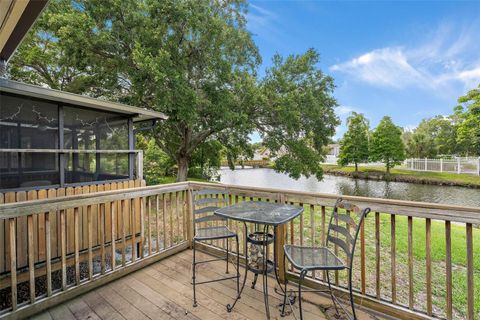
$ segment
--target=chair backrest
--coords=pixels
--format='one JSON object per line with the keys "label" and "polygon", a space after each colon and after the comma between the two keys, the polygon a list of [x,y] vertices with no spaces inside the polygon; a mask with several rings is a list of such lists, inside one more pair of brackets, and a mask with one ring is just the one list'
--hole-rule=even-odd
{"label": "chair backrest", "polygon": [[[326,246],[330,243],[337,245],[346,255],[351,269],[352,266],[356,243],[362,223],[364,222],[364,219],[370,211],[370,208],[361,209],[357,206],[340,198],[336,202],[330,220],[327,233]],[[345,213],[340,213],[338,209],[343,209]],[[355,220],[351,215],[355,215],[359,218]]]}
{"label": "chair backrest", "polygon": [[219,189],[204,189],[200,190],[192,191],[193,197],[193,201],[194,225],[195,229],[199,223],[208,223],[214,221],[226,221],[226,218],[219,216],[215,215],[214,211],[224,206],[228,205],[228,194],[225,190]]}

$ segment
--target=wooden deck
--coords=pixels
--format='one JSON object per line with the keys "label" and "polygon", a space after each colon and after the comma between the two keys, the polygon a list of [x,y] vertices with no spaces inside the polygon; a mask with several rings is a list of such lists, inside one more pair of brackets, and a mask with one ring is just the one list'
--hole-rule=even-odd
{"label": "wooden deck", "polygon": [[[255,290],[249,287],[252,277],[250,273],[241,298],[232,313],[226,312],[226,304],[231,303],[235,294],[235,280],[206,284],[198,286],[198,307],[192,308],[191,266],[192,256],[191,250],[187,250],[149,266],[67,302],[50,309],[34,317],[34,319],[110,319],[201,319],[209,320],[234,319],[238,320],[257,319],[263,319],[265,312],[260,280]],[[305,319],[328,319],[323,310],[331,306],[330,300],[317,294],[306,294],[304,302]],[[218,261],[211,264],[202,264],[198,266],[199,276],[199,281],[223,275],[225,263]],[[274,278],[269,281],[270,287],[270,312],[273,319],[295,319],[292,315],[281,318],[278,308],[280,301],[279,296],[274,293]],[[360,320],[373,319],[379,319],[378,315],[374,316],[362,309],[359,316]],[[199,253],[199,259],[210,258],[205,253]]]}

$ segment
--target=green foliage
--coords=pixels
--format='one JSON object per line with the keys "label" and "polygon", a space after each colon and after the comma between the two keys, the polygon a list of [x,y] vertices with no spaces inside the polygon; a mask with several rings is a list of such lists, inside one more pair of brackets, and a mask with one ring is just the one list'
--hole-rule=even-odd
{"label": "green foliage", "polygon": [[396,165],[399,165],[405,158],[405,148],[401,137],[402,135],[402,130],[393,123],[390,117],[386,116],[382,118],[379,124],[373,132],[372,135],[370,147],[370,156],[372,161],[380,161],[385,164],[387,172]]}
{"label": "green foliage", "polygon": [[144,177],[146,181],[147,185],[152,185],[164,183],[165,176],[170,176],[173,172],[174,163],[168,155],[159,148],[154,139],[148,139],[141,135],[137,135],[136,148],[139,149],[144,150]]}
{"label": "green foliage", "polygon": [[269,147],[275,152],[282,150],[276,169],[295,176],[314,174],[321,177],[322,147],[333,134],[337,121],[333,111],[336,101],[332,98],[333,80],[317,69],[318,55],[313,49],[302,55],[282,58],[277,54],[264,80],[258,81],[256,72],[261,60],[256,46],[246,26],[247,4],[242,0],[213,1],[207,0],[164,1],[110,0],[58,0],[51,3],[20,49],[9,70],[11,77],[22,81],[113,100],[163,112],[170,118],[161,123],[151,135],[157,145],[178,167],[178,180],[186,180],[189,164],[196,160],[196,150],[215,140],[223,145],[225,154],[230,161],[251,152],[248,135],[255,130],[261,132]]}
{"label": "green foliage", "polygon": [[222,152],[224,148],[220,142],[216,140],[209,140],[199,146],[195,151],[192,156],[188,172],[188,176],[191,177],[203,179],[211,179],[216,175],[216,171],[220,168],[221,162]]}
{"label": "green foliage", "polygon": [[338,163],[343,166],[353,163],[355,164],[355,171],[358,171],[358,163],[367,162],[369,155],[369,123],[363,114],[359,114],[354,112],[348,117],[347,122],[348,129],[340,142],[340,151]]}
{"label": "green foliage", "polygon": [[472,153],[476,155],[480,155],[480,84],[478,88],[471,90],[466,95],[459,98],[458,101],[461,105],[456,108],[456,114],[459,119],[457,134],[457,140],[459,144],[463,145],[468,153]]}
{"label": "green foliage", "polygon": [[336,101],[332,96],[334,85],[332,78],[324,74],[316,66],[319,62],[319,55],[315,50],[311,49],[302,55],[291,55],[284,59],[277,54],[273,57],[273,66],[266,70],[266,75],[261,84],[263,96],[262,107],[257,110],[259,118],[255,121],[262,136],[264,145],[270,149],[273,156],[277,156],[274,169],[278,171],[288,173],[290,177],[297,178],[301,175],[309,176],[314,174],[319,180],[322,176],[322,170],[320,163],[325,157],[324,146],[328,144],[339,122],[334,110],[337,105]]}
{"label": "green foliage", "polygon": [[406,140],[407,153],[409,157],[420,158],[433,158],[439,155],[448,155],[455,154],[459,149],[456,142],[456,129],[454,121],[451,117],[438,116],[428,119],[423,119],[417,127]]}

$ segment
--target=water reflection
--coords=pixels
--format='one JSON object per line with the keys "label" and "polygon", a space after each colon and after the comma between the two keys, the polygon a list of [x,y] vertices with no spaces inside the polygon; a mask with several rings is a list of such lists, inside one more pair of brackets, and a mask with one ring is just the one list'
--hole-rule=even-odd
{"label": "water reflection", "polygon": [[344,177],[325,175],[323,181],[317,181],[314,177],[295,180],[290,178],[286,175],[278,173],[271,169],[238,169],[234,171],[227,169],[220,170],[221,177],[220,181],[224,183],[250,186],[279,188],[295,190],[346,195],[351,195],[415,201],[434,202],[470,206],[480,206],[480,190],[461,187],[441,186],[424,185],[399,182],[391,182],[368,180],[358,180]]}

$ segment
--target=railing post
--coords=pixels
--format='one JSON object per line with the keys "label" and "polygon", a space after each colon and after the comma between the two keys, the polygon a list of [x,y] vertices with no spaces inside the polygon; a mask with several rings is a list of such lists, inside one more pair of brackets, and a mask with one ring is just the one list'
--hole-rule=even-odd
{"label": "railing post", "polygon": [[187,199],[186,198],[187,204],[187,215],[186,219],[187,223],[186,222],[187,230],[187,240],[189,243],[190,248],[192,248],[193,230],[193,199],[192,190],[190,186],[189,186],[186,193]]}
{"label": "railing post", "polygon": [[143,180],[143,150],[139,150],[138,152],[137,150],[136,161],[136,179],[139,180]]}
{"label": "railing post", "polygon": [[424,167],[424,171],[427,171],[428,169],[428,160],[426,157],[425,159],[424,162],[425,160]]}
{"label": "railing post", "polygon": [[477,175],[479,175],[480,177],[480,157],[478,157],[477,162]]}
{"label": "railing post", "polygon": [[457,157],[457,173],[460,174],[461,172],[461,164],[460,159],[461,158]]}
{"label": "railing post", "polygon": [[443,172],[443,158],[440,158],[440,172]]}
{"label": "railing post", "polygon": [[[276,254],[278,266],[278,272],[280,281],[282,282],[286,281],[284,276],[286,268],[284,264],[285,259],[284,258],[284,252],[283,248],[285,243],[286,231],[286,225],[282,224],[277,227],[275,242]],[[277,194],[277,200],[279,204],[285,203],[285,194]]]}

